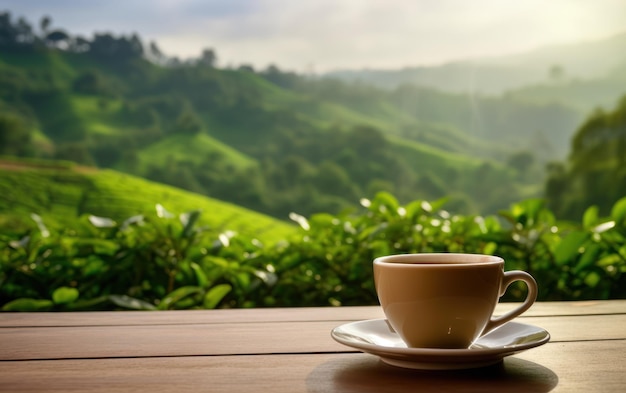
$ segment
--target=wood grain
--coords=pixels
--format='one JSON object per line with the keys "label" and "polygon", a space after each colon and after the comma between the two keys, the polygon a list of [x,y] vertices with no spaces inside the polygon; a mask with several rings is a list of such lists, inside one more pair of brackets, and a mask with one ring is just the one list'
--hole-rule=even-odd
{"label": "wood grain", "polygon": [[[326,307],[296,308],[269,308],[214,310],[148,311],[97,312],[45,313],[0,313],[0,327],[55,326],[100,326],[123,325],[207,324],[212,323],[303,321],[319,321],[323,320],[342,321],[352,321],[384,317],[380,306],[367,306],[365,307]],[[557,302],[538,302],[520,318],[546,316],[622,314],[626,314],[626,300],[610,300],[606,301]],[[500,303],[496,309],[496,313],[501,314],[517,306],[517,303]]]}
{"label": "wood grain", "polygon": [[[380,362],[377,357],[360,353],[333,341],[330,336],[330,329],[346,322],[384,317],[379,307],[314,308],[147,312],[124,312],[0,314],[0,392],[135,392],[139,391],[162,392],[198,391],[223,392],[367,392],[447,391],[486,392],[495,391],[532,392],[622,392],[626,383],[626,300],[537,303],[517,321],[543,327],[551,333],[552,342],[508,358],[500,365],[476,370],[448,372],[418,372],[391,367]],[[516,304],[500,304],[497,313],[511,309]]]}
{"label": "wood grain", "polygon": [[228,356],[75,360],[0,362],[0,390],[8,392],[182,392],[274,392],[278,393],[319,392],[404,392],[412,391],[499,392],[623,392],[625,380],[623,370],[626,340],[612,341],[564,343],[551,343],[505,359],[502,364],[482,369],[448,372],[426,372],[401,369],[385,365],[374,356],[363,354],[312,354],[290,355]]}
{"label": "wood grain", "polygon": [[[125,357],[179,356],[254,354],[316,353],[323,352],[348,352],[354,350],[337,343],[330,337],[330,330],[344,322],[338,321],[308,322],[283,322],[163,325],[58,327],[18,328],[0,328],[0,360],[50,359]],[[526,318],[522,322],[542,327],[550,333],[552,342],[626,339],[626,314],[608,315],[565,316],[549,318],[538,317]]]}

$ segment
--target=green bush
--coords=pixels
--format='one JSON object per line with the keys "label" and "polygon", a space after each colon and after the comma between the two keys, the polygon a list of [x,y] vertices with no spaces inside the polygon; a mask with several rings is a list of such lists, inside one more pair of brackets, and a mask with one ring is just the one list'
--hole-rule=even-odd
{"label": "green bush", "polygon": [[[455,216],[444,210],[445,199],[432,202],[417,200],[402,207],[390,193],[379,193],[373,200],[361,199],[361,209],[336,215],[317,214],[307,218],[294,213],[289,217],[302,227],[295,235],[271,245],[227,231],[218,233],[197,224],[200,213],[195,211],[175,216],[158,204],[155,217],[134,216],[119,224],[108,218],[87,216],[83,226],[52,234],[38,216],[33,216],[38,227],[20,238],[0,237],[0,303],[5,311],[113,309],[169,309],[288,306],[369,305],[377,303],[372,276],[371,262],[375,257],[390,254],[432,252],[460,252],[494,254],[505,258],[507,270],[520,269],[530,272],[539,283],[539,300],[570,300],[626,298],[626,197],[613,206],[610,217],[600,217],[595,206],[588,208],[580,223],[558,222],[541,199],[524,200],[495,216]],[[521,300],[525,295],[524,286],[513,286],[505,296],[505,300]]]}

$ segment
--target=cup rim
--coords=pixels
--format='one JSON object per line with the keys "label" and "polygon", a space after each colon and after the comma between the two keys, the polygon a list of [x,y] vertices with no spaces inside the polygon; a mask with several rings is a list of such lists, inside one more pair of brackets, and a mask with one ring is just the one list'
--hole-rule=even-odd
{"label": "cup rim", "polygon": [[381,256],[374,259],[373,263],[380,266],[409,268],[413,267],[426,268],[435,268],[439,267],[452,268],[457,268],[473,266],[482,266],[498,264],[504,264],[504,259],[498,256],[485,254],[465,253],[448,253],[442,252],[440,253],[420,253],[396,254]]}

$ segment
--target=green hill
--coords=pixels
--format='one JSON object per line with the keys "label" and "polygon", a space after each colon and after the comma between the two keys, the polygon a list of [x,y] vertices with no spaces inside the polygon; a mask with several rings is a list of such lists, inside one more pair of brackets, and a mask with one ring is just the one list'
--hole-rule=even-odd
{"label": "green hill", "polygon": [[[370,197],[380,190],[390,191],[404,201],[453,194],[468,203],[458,204],[461,213],[492,213],[507,206],[509,200],[539,195],[544,176],[542,169],[545,163],[563,156],[571,136],[584,115],[565,104],[546,103],[513,96],[497,97],[467,96],[411,86],[389,91],[362,84],[307,77],[277,69],[217,68],[211,59],[199,58],[183,62],[165,58],[153,63],[151,49],[136,36],[117,36],[107,33],[84,39],[70,35],[58,43],[30,32],[27,37],[18,23],[5,18],[7,37],[0,42],[0,155],[71,161],[89,167],[108,168],[232,203],[285,220],[291,210],[306,215],[322,211],[336,212],[353,206],[361,197]],[[487,197],[476,192],[476,183],[480,189],[507,189],[506,196]],[[520,166],[519,153],[527,159]]]}
{"label": "green hill", "polygon": [[289,224],[235,205],[114,171],[85,167],[66,162],[22,160],[2,158],[0,162],[0,227],[22,229],[35,226],[28,218],[31,213],[39,214],[50,228],[74,227],[85,214],[111,218],[119,222],[138,214],[154,216],[156,204],[160,204],[175,215],[195,210],[202,210],[201,222],[216,231],[230,230],[255,237],[270,242],[285,238],[294,228]]}
{"label": "green hill", "polygon": [[207,134],[202,133],[193,135],[174,135],[156,142],[138,151],[138,155],[142,166],[147,167],[151,165],[163,166],[167,165],[169,161],[183,162],[187,161],[194,162],[199,162],[204,157],[213,154],[219,155],[223,157],[235,168],[244,168],[256,165],[255,160],[242,154],[238,151],[216,140]]}

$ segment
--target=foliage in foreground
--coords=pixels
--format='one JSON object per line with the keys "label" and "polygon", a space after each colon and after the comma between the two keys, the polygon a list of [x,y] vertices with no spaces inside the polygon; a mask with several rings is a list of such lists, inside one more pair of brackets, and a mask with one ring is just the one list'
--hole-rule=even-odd
{"label": "foliage in foreground", "polygon": [[[377,303],[372,276],[371,262],[375,257],[388,254],[420,252],[462,252],[496,254],[506,259],[506,270],[521,269],[529,272],[539,281],[539,300],[569,300],[626,298],[626,197],[613,206],[610,217],[600,218],[596,207],[588,207],[580,223],[558,222],[542,200],[524,200],[496,216],[456,216],[443,210],[444,200],[432,202],[417,200],[402,207],[390,193],[380,193],[372,200],[361,199],[362,211],[335,215],[319,214],[306,218],[293,213],[290,217],[302,227],[297,235],[268,247],[256,239],[243,237],[229,231],[218,234],[198,225],[199,211],[193,211],[176,217],[158,204],[155,217],[133,216],[121,224],[104,217],[86,216],[90,226],[52,234],[38,216],[33,216],[38,228],[20,238],[0,238],[0,302],[4,311],[23,311],[109,309],[172,309],[285,306],[364,305]],[[513,286],[505,296],[506,301],[524,298],[524,288]]]}

